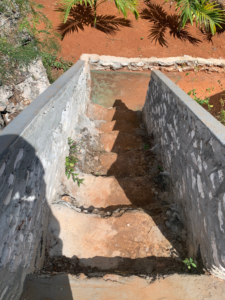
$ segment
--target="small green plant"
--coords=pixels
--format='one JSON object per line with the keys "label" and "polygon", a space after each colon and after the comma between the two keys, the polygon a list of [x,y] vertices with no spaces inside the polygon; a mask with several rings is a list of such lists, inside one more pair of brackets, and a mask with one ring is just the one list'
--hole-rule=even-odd
{"label": "small green plant", "polygon": [[196,102],[202,106],[203,105],[207,105],[207,109],[210,111],[213,106],[214,105],[210,105],[209,102],[210,98],[206,98],[202,99],[196,96],[196,89],[194,89],[188,92],[189,97],[190,96],[193,96],[193,98]]}
{"label": "small green plant", "polygon": [[147,144],[144,145],[144,150],[148,150],[149,149],[149,145]]}
{"label": "small green plant", "polygon": [[186,76],[189,75],[189,71],[187,74],[186,72]]}
{"label": "small green plant", "polygon": [[42,52],[41,55],[43,64],[46,69],[46,70],[50,83],[52,83],[54,82],[56,78],[53,77],[52,73],[52,69],[59,69],[64,71],[64,72],[68,70],[73,64],[73,63],[74,62],[65,60],[61,57],[59,57],[57,52],[56,51],[52,53]]}
{"label": "small green plant", "polygon": [[196,268],[197,267],[195,263],[194,263],[192,258],[188,259],[187,257],[184,261],[183,259],[183,262],[188,269],[191,270],[192,267]]}
{"label": "small green plant", "polygon": [[141,37],[141,40],[145,39],[143,38],[145,37]]}
{"label": "small green plant", "polygon": [[160,166],[158,166],[158,169],[162,172],[164,172],[164,169]]}
{"label": "small green plant", "polygon": [[221,110],[218,116],[215,117],[218,119],[224,126],[225,124],[225,110],[221,109]]}
{"label": "small green plant", "polygon": [[80,178],[76,176],[80,175],[74,172],[74,168],[78,161],[78,157],[77,159],[76,155],[78,148],[78,147],[73,140],[69,137],[68,139],[69,151],[69,156],[66,157],[65,164],[65,173],[68,179],[70,178],[70,175],[75,183],[76,181],[78,185],[80,188],[80,184],[83,184],[84,179],[80,179]]}

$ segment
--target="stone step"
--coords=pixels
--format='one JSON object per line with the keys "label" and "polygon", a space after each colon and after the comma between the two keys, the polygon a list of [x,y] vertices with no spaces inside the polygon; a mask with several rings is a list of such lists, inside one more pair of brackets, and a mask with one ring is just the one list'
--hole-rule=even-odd
{"label": "stone step", "polygon": [[131,177],[136,177],[146,175],[153,169],[152,165],[155,165],[152,159],[153,154],[149,153],[145,151],[137,150],[132,150],[132,151],[117,153],[110,152],[106,153],[96,153],[92,156],[88,155],[86,156],[84,166],[82,171],[83,173],[100,175],[115,176],[116,178]]}
{"label": "stone step", "polygon": [[76,200],[76,205],[79,207],[90,208],[90,207],[107,209],[110,210],[114,210],[119,207],[136,207],[138,208],[155,204],[156,201],[153,194],[154,189],[151,178],[149,176],[143,177],[127,178],[123,179],[117,179],[114,177],[108,177],[96,176],[85,174],[79,177],[84,179],[83,183],[80,187],[71,180],[73,179],[67,180],[67,178],[63,181],[64,189],[64,193],[70,196]]}
{"label": "stone step", "polygon": [[[121,269],[125,259],[129,259],[148,258],[148,272],[145,268],[145,272],[151,273],[155,267],[157,260],[164,262],[174,261],[174,257],[179,257],[179,255],[183,255],[181,245],[177,246],[177,242],[172,233],[169,232],[163,220],[160,216],[153,217],[144,212],[136,211],[129,211],[118,217],[101,218],[100,216],[93,214],[91,215],[79,213],[63,204],[56,204],[51,207],[48,230],[47,241],[47,248],[50,258],[53,257],[65,256],[67,258],[75,258],[79,259],[79,266],[83,268],[96,268],[99,270],[116,270]],[[179,248],[176,252],[176,247]]]}
{"label": "stone step", "polygon": [[141,137],[137,135],[132,135],[124,132],[114,131],[113,132],[107,133],[102,133],[100,134],[101,138],[100,139],[103,145],[106,152],[112,152],[116,153],[123,152],[131,150],[140,150],[144,148],[144,143]]}
{"label": "stone step", "polygon": [[51,276],[45,276],[29,275],[25,288],[20,300],[41,300],[39,299],[76,300],[116,300],[120,299],[127,300],[204,300],[208,299],[213,300],[220,300],[224,299],[225,291],[225,286],[224,282],[211,276],[203,275],[184,275],[174,274],[166,277],[150,278],[141,278],[137,276],[121,276],[114,274],[107,274],[100,278],[92,277],[91,279],[83,274],[77,276],[66,274]]}
{"label": "stone step", "polygon": [[88,110],[87,114],[90,119],[95,120],[104,120],[108,122],[110,122],[114,120],[123,120],[129,123],[134,123],[138,124],[139,122],[138,116],[137,112],[136,112],[129,110],[118,109],[114,108],[108,109],[97,104],[92,103],[88,105]]}
{"label": "stone step", "polygon": [[100,122],[98,126],[98,124],[96,124],[98,129],[102,132],[107,133],[114,131],[127,132],[125,133],[133,134],[138,133],[138,128],[140,131],[140,127],[138,123],[131,123],[127,122],[124,120],[113,120],[115,121],[107,122]]}

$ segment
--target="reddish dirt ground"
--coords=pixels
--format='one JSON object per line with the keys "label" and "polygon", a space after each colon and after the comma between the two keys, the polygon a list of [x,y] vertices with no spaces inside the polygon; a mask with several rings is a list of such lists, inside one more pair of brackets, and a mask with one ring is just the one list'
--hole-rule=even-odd
{"label": "reddish dirt ground", "polygon": [[[209,104],[213,106],[210,111],[211,115],[218,116],[221,109],[225,109],[225,102],[223,107],[221,103],[221,99],[225,100],[225,74],[212,73],[200,72],[188,71],[190,72],[181,72],[183,73],[176,72],[172,73],[164,72],[168,77],[182,89],[187,93],[192,90],[196,88],[196,96],[202,99],[209,98]],[[206,108],[206,106],[203,107]]]}
{"label": "reddish dirt ground", "polygon": [[[64,58],[71,59],[71,57],[75,63],[83,53],[92,53],[102,55],[110,55],[128,57],[169,57],[183,55],[190,55],[194,57],[213,58],[225,58],[224,52],[225,50],[225,28],[212,37],[202,33],[199,29],[194,26],[188,25],[182,30],[180,35],[177,34],[178,22],[178,18],[173,5],[170,9],[170,3],[163,4],[165,0],[156,0],[148,4],[140,0],[140,17],[137,22],[132,14],[128,12],[128,17],[125,21],[115,7],[114,3],[108,1],[99,6],[98,11],[98,29],[91,27],[93,15],[89,8],[79,7],[73,10],[69,23],[63,26],[67,33],[62,42],[62,54]],[[55,30],[61,25],[56,10],[56,0],[36,0],[36,2],[43,4],[45,7],[43,11],[53,23]]]}
{"label": "reddish dirt ground", "polygon": [[[177,34],[178,22],[178,17],[173,4],[170,8],[170,2],[165,4],[163,0],[155,0],[153,3],[141,1],[139,9],[140,17],[137,22],[132,14],[128,12],[128,18],[124,19],[118,12],[113,2],[108,1],[99,6],[97,13],[98,15],[97,28],[93,28],[93,14],[90,8],[79,6],[72,10],[69,21],[65,24],[60,23],[56,0],[36,0],[36,2],[43,4],[45,8],[43,11],[52,22],[55,30],[65,36],[61,42],[62,50],[62,56],[66,59],[72,60],[75,63],[80,57],[82,53],[90,53],[102,55],[109,55],[127,57],[170,57],[184,55],[190,55],[194,57],[213,58],[225,58],[225,28],[219,29],[217,34],[213,37],[208,34],[204,34],[195,26],[188,25],[181,31],[180,35]],[[197,73],[191,71],[186,73],[165,73],[186,92],[196,88],[197,97],[210,97],[210,104],[213,105],[211,112],[215,117],[222,108],[220,100],[224,94],[223,89],[225,86],[225,74],[209,73],[203,72]]]}

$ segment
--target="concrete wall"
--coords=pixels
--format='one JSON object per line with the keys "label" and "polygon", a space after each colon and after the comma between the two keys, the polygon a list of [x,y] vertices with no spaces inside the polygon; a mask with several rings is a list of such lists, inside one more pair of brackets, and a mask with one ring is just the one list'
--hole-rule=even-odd
{"label": "concrete wall", "polygon": [[0,299],[19,299],[26,275],[39,269],[42,265],[44,259],[46,226],[48,222],[49,206],[56,193],[56,189],[65,171],[65,157],[68,153],[67,137],[75,137],[79,117],[85,113],[89,92],[87,85],[89,78],[88,70],[85,70],[84,62],[79,61],[36,99],[1,132],[0,139],[0,239]]}
{"label": "concrete wall", "polygon": [[204,264],[212,273],[221,278],[225,279],[225,167],[225,127],[212,116],[163,74],[159,71],[152,71],[145,105],[143,109],[144,114],[144,118],[149,134],[153,133],[156,143],[159,143],[161,155],[164,165],[164,169],[170,173],[173,185],[173,196],[174,202],[181,206],[184,214],[184,221],[188,230],[188,237],[189,257],[196,257],[199,247]]}

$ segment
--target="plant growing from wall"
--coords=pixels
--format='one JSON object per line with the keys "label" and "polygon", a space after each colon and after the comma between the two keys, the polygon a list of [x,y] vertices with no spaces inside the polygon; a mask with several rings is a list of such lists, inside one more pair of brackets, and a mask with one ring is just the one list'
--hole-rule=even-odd
{"label": "plant growing from wall", "polygon": [[191,270],[192,267],[196,268],[197,267],[195,263],[194,263],[192,258],[188,259],[187,257],[184,261],[183,259],[183,262],[188,269]]}
{"label": "plant growing from wall", "polygon": [[80,175],[74,172],[74,168],[78,161],[77,155],[78,147],[73,140],[69,137],[68,139],[69,151],[69,156],[66,157],[65,162],[65,173],[68,179],[69,179],[71,176],[74,182],[76,182],[80,188],[80,184],[83,184],[84,179],[80,179],[80,178],[76,176]]}
{"label": "plant growing from wall", "polygon": [[[61,9],[60,15],[59,16],[62,22],[66,23],[72,7],[76,5],[80,5],[84,4],[86,6],[90,5],[93,9],[94,13],[94,26],[96,29],[97,19],[97,7],[108,0],[97,1],[99,0],[62,0],[58,3]],[[137,10],[138,2],[137,0],[112,0],[115,4],[115,5],[119,12],[122,12],[123,15],[126,19],[127,15],[127,11],[131,11],[135,16],[137,20],[139,15]]]}

